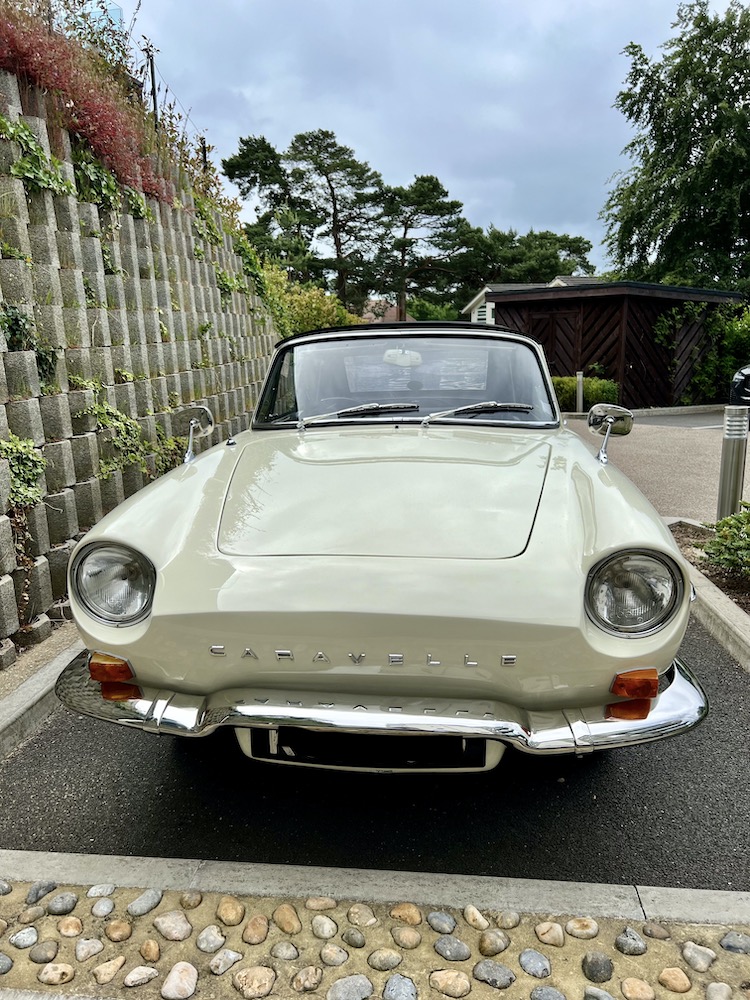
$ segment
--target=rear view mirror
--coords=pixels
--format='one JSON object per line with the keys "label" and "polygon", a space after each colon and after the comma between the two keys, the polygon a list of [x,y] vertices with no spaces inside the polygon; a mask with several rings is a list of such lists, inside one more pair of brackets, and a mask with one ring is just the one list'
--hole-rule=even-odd
{"label": "rear view mirror", "polygon": [[601,435],[611,434],[626,435],[632,430],[633,422],[633,413],[627,409],[613,404],[601,403],[594,405],[588,413],[588,426],[591,433]]}
{"label": "rear view mirror", "polygon": [[611,434],[626,435],[632,430],[633,422],[633,413],[627,409],[614,404],[601,403],[593,405],[588,414],[588,427],[591,433],[605,437],[596,456],[603,466],[608,463],[607,446]]}
{"label": "rear view mirror", "polygon": [[193,406],[174,412],[171,416],[172,433],[178,437],[188,437],[192,425],[194,429],[194,438],[198,439],[210,435],[214,427],[214,420],[211,412],[206,406]]}
{"label": "rear view mirror", "polygon": [[420,352],[399,348],[386,350],[383,359],[384,363],[407,368],[416,367],[422,364],[422,358]]}
{"label": "rear view mirror", "polygon": [[188,437],[188,444],[184,462],[188,463],[195,457],[194,446],[195,441],[208,436],[214,431],[214,419],[210,410],[204,406],[195,406],[178,411],[172,415],[172,432],[177,437]]}

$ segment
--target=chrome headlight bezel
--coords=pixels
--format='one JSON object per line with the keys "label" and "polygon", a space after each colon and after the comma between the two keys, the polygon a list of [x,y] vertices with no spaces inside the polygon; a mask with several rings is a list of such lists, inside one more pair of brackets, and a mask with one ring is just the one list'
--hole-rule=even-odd
{"label": "chrome headlight bezel", "polygon": [[[620,550],[603,558],[590,569],[586,581],[584,596],[584,604],[587,616],[602,631],[620,638],[641,638],[651,636],[665,628],[673,619],[682,605],[685,592],[685,584],[683,574],[675,560],[663,552],[641,548]],[[663,600],[661,608],[657,608],[646,621],[628,625],[615,623],[598,612],[596,605],[596,590],[603,586],[611,586],[614,573],[633,572],[642,582],[644,587],[654,592],[646,573],[642,571],[649,563],[657,574],[661,576],[661,584],[668,582],[669,589]],[[624,566],[629,560],[635,563],[627,572]],[[641,564],[640,570],[637,565],[640,560]]]}
{"label": "chrome headlight bezel", "polygon": [[[156,581],[156,571],[150,560],[136,549],[119,542],[98,541],[85,546],[74,557],[70,571],[71,592],[89,616],[100,623],[115,627],[135,625],[148,617],[151,611]],[[124,614],[109,613],[103,602],[93,599],[91,587],[86,584],[86,568],[92,558],[104,559],[108,554],[110,559],[109,567],[116,569],[118,565],[140,584],[135,590],[141,594],[140,599],[132,603],[132,610]]]}

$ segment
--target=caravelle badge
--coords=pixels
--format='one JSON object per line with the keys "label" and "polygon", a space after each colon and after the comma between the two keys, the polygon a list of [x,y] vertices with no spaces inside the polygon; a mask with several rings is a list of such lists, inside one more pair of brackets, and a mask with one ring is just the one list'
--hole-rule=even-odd
{"label": "caravelle badge", "polygon": [[[289,649],[276,649],[272,652],[278,662],[287,662],[295,660],[294,651]],[[406,655],[400,652],[386,653],[386,663],[393,666],[406,664]],[[515,666],[517,662],[517,655],[513,654],[499,654],[500,664],[505,667]],[[364,651],[357,652],[349,651],[346,656],[355,664],[362,664],[368,654]],[[332,663],[331,659],[325,651],[318,650],[311,659],[311,663]],[[463,666],[474,668],[480,666],[480,660],[466,652],[463,656]],[[209,653],[213,656],[227,656],[227,646],[218,644],[209,646]],[[428,651],[425,660],[427,666],[438,667],[443,665],[443,661]],[[259,660],[258,654],[250,647],[245,647],[239,658],[248,658]]]}

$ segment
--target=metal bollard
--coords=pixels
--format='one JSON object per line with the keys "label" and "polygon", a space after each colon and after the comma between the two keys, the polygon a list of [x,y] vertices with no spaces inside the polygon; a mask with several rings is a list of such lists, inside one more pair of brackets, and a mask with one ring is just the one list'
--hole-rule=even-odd
{"label": "metal bollard", "polygon": [[583,404],[584,396],[583,379],[584,375],[583,371],[576,371],[576,412],[581,413],[584,407]]}
{"label": "metal bollard", "polygon": [[722,446],[717,513],[717,521],[739,511],[743,485],[749,425],[750,406],[726,406],[724,413],[724,434]]}

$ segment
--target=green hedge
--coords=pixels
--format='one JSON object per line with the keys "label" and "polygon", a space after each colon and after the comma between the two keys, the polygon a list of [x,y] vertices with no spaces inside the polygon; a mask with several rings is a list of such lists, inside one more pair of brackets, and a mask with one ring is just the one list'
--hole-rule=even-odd
{"label": "green hedge", "polygon": [[[604,402],[609,403],[618,403],[619,387],[615,381],[593,377],[585,377],[583,380],[584,412],[596,403]],[[552,380],[561,411],[566,412],[576,412],[576,398],[577,378],[572,376],[557,377],[553,375]]]}

